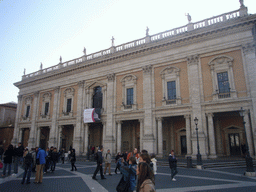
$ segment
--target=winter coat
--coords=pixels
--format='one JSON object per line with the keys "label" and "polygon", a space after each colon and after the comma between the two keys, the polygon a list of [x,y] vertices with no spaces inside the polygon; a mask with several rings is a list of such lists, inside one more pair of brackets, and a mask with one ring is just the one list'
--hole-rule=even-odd
{"label": "winter coat", "polygon": [[58,153],[53,151],[51,154],[51,160],[55,162],[59,161],[58,160]]}
{"label": "winter coat", "polygon": [[102,152],[99,150],[96,155],[97,155],[97,164],[99,165],[103,163],[103,161]]}
{"label": "winter coat", "polygon": [[111,154],[109,153],[108,152],[105,156],[105,163],[111,163]]}
{"label": "winter coat", "polygon": [[154,158],[152,158],[151,161],[153,164],[153,172],[155,176],[157,173],[157,160]]}
{"label": "winter coat", "polygon": [[12,162],[12,158],[14,155],[14,150],[8,149],[7,149],[4,154],[4,163],[7,164],[5,163],[11,164]]}
{"label": "winter coat", "polygon": [[70,157],[70,159],[71,163],[75,163],[76,161],[76,157],[75,152],[71,152]]}
{"label": "winter coat", "polygon": [[39,148],[38,150],[37,157],[35,158],[39,159],[39,164],[45,164],[46,163],[45,159],[46,157],[46,153],[43,149]]}
{"label": "winter coat", "polygon": [[146,179],[141,185],[139,191],[140,192],[155,192],[155,190],[156,192],[155,187],[153,183],[150,179]]}
{"label": "winter coat", "polygon": [[175,156],[172,156],[170,153],[169,158],[169,165],[171,169],[174,168],[178,167],[177,166],[177,160]]}
{"label": "winter coat", "polygon": [[136,173],[137,165],[135,164],[131,164],[133,165],[125,165],[120,168],[120,170],[124,176],[124,180],[127,181],[128,179],[129,176],[129,181],[127,182],[130,182],[130,190],[133,191],[135,190],[136,182]]}
{"label": "winter coat", "polygon": [[24,147],[22,146],[18,146],[20,147],[16,148],[16,156],[21,157],[23,156],[24,151]]}

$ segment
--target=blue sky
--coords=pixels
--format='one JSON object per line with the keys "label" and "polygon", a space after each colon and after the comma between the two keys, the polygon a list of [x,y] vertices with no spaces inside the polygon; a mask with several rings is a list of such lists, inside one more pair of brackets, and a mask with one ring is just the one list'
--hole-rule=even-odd
{"label": "blue sky", "polygon": [[[120,44],[144,37],[146,28],[148,25],[150,36],[157,33],[187,24],[187,19],[184,13],[189,13],[192,17],[192,23],[227,12],[239,9],[240,5],[238,0],[216,0],[212,1],[200,0],[160,0],[156,1],[146,0],[53,0],[0,0],[0,103],[17,102],[18,89],[12,83],[20,81],[23,74],[24,68],[26,68],[26,75],[39,70],[41,61],[44,69],[45,68],[58,64],[61,55],[63,62],[77,58],[83,55],[83,48],[85,47],[88,54],[109,48],[111,45],[111,39],[114,35],[116,45]],[[248,7],[248,12],[252,14],[256,13],[256,0],[244,0],[244,4]]]}

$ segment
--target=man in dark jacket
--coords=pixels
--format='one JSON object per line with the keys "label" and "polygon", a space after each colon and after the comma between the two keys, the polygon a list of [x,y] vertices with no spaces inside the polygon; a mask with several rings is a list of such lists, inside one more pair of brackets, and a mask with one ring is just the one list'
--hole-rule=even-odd
{"label": "man in dark jacket", "polygon": [[23,163],[23,158],[24,148],[21,143],[18,143],[18,147],[14,149],[15,159],[14,170],[14,174],[17,174],[18,172],[18,165]]}
{"label": "man in dark jacket", "polygon": [[172,181],[176,181],[177,180],[173,177],[178,173],[177,168],[177,160],[174,154],[174,150],[172,150],[170,155],[169,156],[169,164],[171,171],[171,175]]}
{"label": "man in dark jacket", "polygon": [[51,155],[52,164],[51,165],[51,171],[54,172],[55,171],[56,163],[58,160],[58,155],[57,148],[55,147],[52,152]]}
{"label": "man in dark jacket", "polygon": [[98,172],[99,171],[100,171],[101,179],[106,179],[103,174],[103,167],[102,169],[103,160],[102,151],[103,153],[103,148],[102,146],[98,148],[101,150],[97,150],[99,151],[95,154],[97,155],[96,157],[97,163],[97,167],[93,175],[92,179],[97,180],[96,177],[96,176]]}

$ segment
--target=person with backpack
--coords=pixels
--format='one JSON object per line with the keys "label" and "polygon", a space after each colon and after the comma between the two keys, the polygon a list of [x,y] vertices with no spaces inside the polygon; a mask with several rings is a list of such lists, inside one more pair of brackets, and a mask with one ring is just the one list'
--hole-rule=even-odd
{"label": "person with backpack", "polygon": [[23,156],[24,160],[24,171],[23,178],[21,184],[24,184],[27,176],[27,180],[26,184],[30,184],[30,179],[32,168],[33,162],[33,158],[32,153],[29,153],[29,150],[26,148]]}
{"label": "person with backpack", "polygon": [[55,171],[56,163],[58,160],[58,155],[59,157],[57,150],[57,148],[55,147],[52,152],[51,155],[52,164],[51,165],[51,171],[54,172]]}
{"label": "person with backpack", "polygon": [[103,162],[102,151],[103,153],[103,147],[101,146],[96,154],[97,163],[97,167],[93,175],[92,179],[97,180],[96,177],[96,176],[98,172],[99,171],[100,171],[101,179],[106,179],[103,174],[103,170],[102,166]]}

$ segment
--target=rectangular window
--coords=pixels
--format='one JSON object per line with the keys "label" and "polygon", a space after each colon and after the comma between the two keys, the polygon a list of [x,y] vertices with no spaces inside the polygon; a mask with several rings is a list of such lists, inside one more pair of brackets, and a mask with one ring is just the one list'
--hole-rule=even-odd
{"label": "rectangular window", "polygon": [[48,115],[49,109],[49,102],[48,102],[46,103],[45,104],[45,108],[44,115]]}
{"label": "rectangular window", "polygon": [[28,105],[26,111],[26,117],[29,117],[30,109],[30,105]]}
{"label": "rectangular window", "polygon": [[133,88],[128,88],[127,91],[127,105],[132,105],[133,103]]}
{"label": "rectangular window", "polygon": [[176,98],[176,82],[174,81],[169,81],[171,82],[167,82],[167,86],[168,100],[175,100]]}
{"label": "rectangular window", "polygon": [[229,93],[230,91],[229,83],[228,78],[228,74],[227,72],[223,72],[221,73],[217,73],[218,80],[219,92],[220,93]]}
{"label": "rectangular window", "polygon": [[221,73],[217,73],[218,85],[219,89],[219,93],[218,98],[226,98],[230,97],[230,89],[228,77],[228,73],[227,72],[223,72]]}
{"label": "rectangular window", "polygon": [[67,111],[65,112],[71,112],[71,108],[72,100],[71,98],[69,99],[67,99]]}

